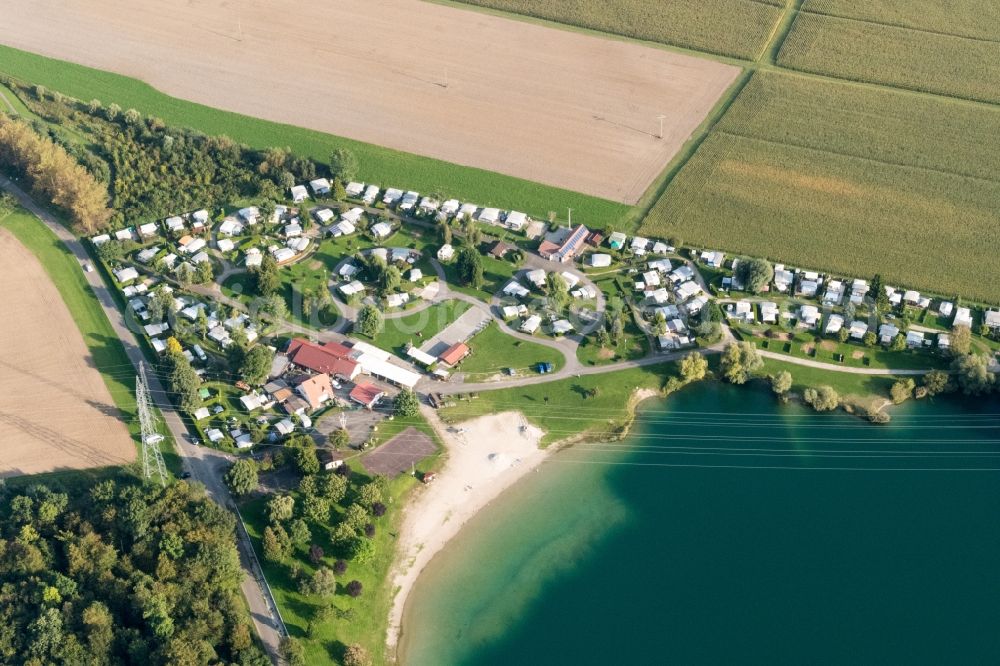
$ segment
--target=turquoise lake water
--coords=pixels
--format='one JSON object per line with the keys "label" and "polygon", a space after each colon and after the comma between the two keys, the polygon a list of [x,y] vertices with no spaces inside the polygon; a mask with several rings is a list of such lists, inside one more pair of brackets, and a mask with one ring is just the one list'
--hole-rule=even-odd
{"label": "turquoise lake water", "polygon": [[640,411],[635,432],[625,443],[578,446],[559,453],[476,518],[426,569],[408,603],[401,646],[402,663],[412,666],[543,664],[893,664],[1000,663],[1000,403],[953,398],[904,405],[888,426],[874,426],[847,415],[818,415],[794,405],[780,405],[765,391],[704,382]]}

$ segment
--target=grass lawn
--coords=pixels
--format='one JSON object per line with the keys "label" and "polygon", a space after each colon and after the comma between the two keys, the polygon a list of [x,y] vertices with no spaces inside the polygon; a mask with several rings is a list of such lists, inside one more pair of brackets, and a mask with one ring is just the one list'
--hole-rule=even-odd
{"label": "grass lawn", "polygon": [[[881,346],[870,348],[856,342],[842,343],[835,339],[824,337],[818,344],[814,333],[802,331],[789,332],[792,337],[787,341],[765,338],[761,331],[741,326],[732,328],[741,339],[749,340],[757,347],[768,351],[847,367],[864,368],[923,369],[944,368],[948,366],[950,359],[934,351],[923,349],[917,350],[891,351]],[[844,361],[838,360],[838,355],[843,355]]]}
{"label": "grass lawn", "polygon": [[[0,219],[0,226],[9,230],[39,259],[69,310],[91,354],[94,365],[100,372],[123,419],[138,442],[138,426],[135,421],[136,407],[134,395],[134,370],[119,339],[113,329],[96,297],[89,287],[78,261],[48,228],[32,214],[17,207],[14,212]],[[180,471],[180,460],[169,437],[162,443],[161,448],[168,470],[176,474]]]}
{"label": "grass lawn", "polygon": [[404,355],[407,344],[411,342],[418,346],[444,329],[472,306],[464,301],[447,300],[424,309],[398,318],[385,319],[383,331],[373,338],[354,333],[356,337],[369,341],[381,348],[399,355]]}
{"label": "grass lawn", "polygon": [[99,99],[106,105],[117,102],[122,108],[135,108],[144,114],[159,117],[168,124],[189,127],[210,135],[224,135],[255,148],[290,147],[295,153],[325,164],[334,149],[342,147],[352,150],[359,159],[359,180],[421,191],[439,191],[450,197],[503,208],[521,210],[543,220],[549,211],[572,208],[580,217],[600,226],[623,218],[631,209],[626,205],[483,170],[449,163],[303,128],[258,119],[186,101],[166,95],[139,80],[25,52],[0,45],[0,72],[82,100]]}
{"label": "grass lawn", "polygon": [[[622,315],[624,319],[624,335],[620,343],[602,348],[597,342],[596,333],[586,337],[577,349],[577,358],[583,363],[589,365],[598,365],[641,358],[649,353],[649,342],[645,334],[635,321],[633,312],[627,306]],[[612,274],[593,282],[603,292],[608,303],[615,299],[622,299],[629,295],[624,286],[629,283],[630,276],[619,274]]]}
{"label": "grass lawn", "polygon": [[[675,374],[675,364],[665,363],[604,374],[565,379],[542,384],[480,392],[473,399],[459,399],[455,405],[440,410],[441,417],[448,423],[456,423],[479,416],[511,410],[521,411],[530,422],[544,429],[543,446],[585,433],[599,437],[619,435],[631,419],[633,408],[630,399],[636,389],[650,389],[660,391],[668,377]],[[597,392],[592,398],[589,393],[594,388]]]}
{"label": "grass lawn", "polygon": [[454,262],[443,265],[449,286],[453,290],[475,297],[488,303],[494,294],[504,287],[517,271],[518,267],[509,261],[496,259],[490,256],[482,256],[482,260],[484,276],[484,282],[481,288],[477,289],[462,285],[458,277],[456,266]]}
{"label": "grass lawn", "polygon": [[[418,483],[411,475],[403,474],[389,482],[386,515],[372,520],[376,527],[374,559],[365,564],[349,561],[347,571],[338,577],[338,590],[333,599],[301,594],[289,573],[289,564],[296,561],[305,573],[311,575],[316,568],[308,558],[308,546],[296,546],[294,556],[279,564],[264,561],[261,541],[264,528],[267,524],[266,509],[267,496],[242,503],[241,509],[250,537],[285,623],[291,635],[301,640],[306,650],[306,664],[339,664],[344,646],[357,642],[370,650],[376,664],[390,663],[385,651],[385,639],[393,591],[389,573],[396,550],[396,537],[407,495]],[[334,506],[329,523],[324,525],[309,523],[313,542],[324,549],[323,565],[332,567],[337,551],[331,541],[331,534],[343,512],[343,507]],[[420,418],[406,421],[385,421],[379,428],[378,441],[384,441],[410,425],[431,435],[439,447],[441,443],[425,420]],[[311,639],[306,633],[310,617],[319,605],[331,602],[337,611],[333,620],[320,628]],[[361,581],[364,590],[358,598],[352,598],[344,592],[345,585],[352,580]],[[434,454],[417,465],[418,474],[435,469],[440,455]],[[348,463],[357,474],[366,475],[356,459]]]}
{"label": "grass lawn", "polygon": [[535,365],[541,362],[551,362],[557,371],[565,365],[564,356],[554,349],[538,344],[525,341],[506,334],[495,324],[491,324],[468,342],[473,353],[462,361],[458,371],[466,374],[466,381],[480,381],[498,373],[507,368],[512,368],[520,372],[532,372]]}
{"label": "grass lawn", "polygon": [[767,376],[786,369],[793,377],[793,391],[800,393],[807,388],[816,388],[822,386],[832,386],[842,397],[849,396],[863,399],[875,396],[888,398],[890,387],[899,377],[884,375],[865,375],[830,371],[802,366],[765,358],[764,366],[758,375]]}

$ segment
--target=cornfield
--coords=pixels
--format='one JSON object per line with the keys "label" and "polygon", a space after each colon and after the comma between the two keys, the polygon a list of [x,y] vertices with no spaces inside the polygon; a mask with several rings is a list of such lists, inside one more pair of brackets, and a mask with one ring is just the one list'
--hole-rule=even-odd
{"label": "cornfield", "polygon": [[774,73],[756,75],[687,165],[678,174],[643,223],[640,233],[659,237],[680,236],[683,241],[853,276],[870,276],[879,271],[891,283],[939,293],[1000,303],[1000,283],[988,276],[1000,275],[1000,135],[1000,112],[953,102]]}
{"label": "cornfield", "polygon": [[849,80],[887,85],[895,87],[993,103],[1000,102],[1000,41],[988,41],[804,12],[800,13],[776,60],[780,66]]}
{"label": "cornfield", "polygon": [[614,0],[492,0],[459,0],[465,3],[534,17],[638,39],[662,43],[734,57],[755,58],[762,50],[782,13],[782,0]]}

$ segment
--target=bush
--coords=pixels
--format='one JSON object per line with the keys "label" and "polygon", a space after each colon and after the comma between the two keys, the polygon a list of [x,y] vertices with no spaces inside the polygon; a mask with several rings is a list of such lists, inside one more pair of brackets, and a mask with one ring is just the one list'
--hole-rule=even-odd
{"label": "bush", "polygon": [[363,586],[361,582],[357,580],[351,580],[347,585],[345,589],[349,596],[357,598],[356,597],[360,596],[363,590]]}
{"label": "bush", "polygon": [[803,398],[805,402],[813,407],[818,412],[835,410],[840,405],[840,398],[836,391],[830,386],[823,386],[816,389],[808,388],[804,391]]}
{"label": "bush", "polygon": [[893,403],[900,404],[913,396],[915,387],[915,383],[913,379],[907,378],[895,382],[890,389],[890,393]]}

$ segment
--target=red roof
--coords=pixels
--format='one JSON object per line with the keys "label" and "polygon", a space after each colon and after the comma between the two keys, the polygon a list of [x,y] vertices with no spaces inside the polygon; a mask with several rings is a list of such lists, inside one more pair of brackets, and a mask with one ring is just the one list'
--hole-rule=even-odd
{"label": "red roof", "polygon": [[470,348],[464,343],[459,342],[453,345],[440,355],[439,359],[443,362],[449,365],[454,365],[460,361],[471,352]]}
{"label": "red roof", "polygon": [[289,344],[287,353],[292,363],[302,368],[308,369],[318,373],[327,373],[350,379],[356,375],[357,363],[347,357],[351,349],[337,343],[327,343],[321,346],[304,339],[293,339]]}
{"label": "red roof", "polygon": [[350,398],[355,401],[365,406],[370,406],[380,398],[385,393],[375,385],[364,383],[357,383],[350,393]]}

